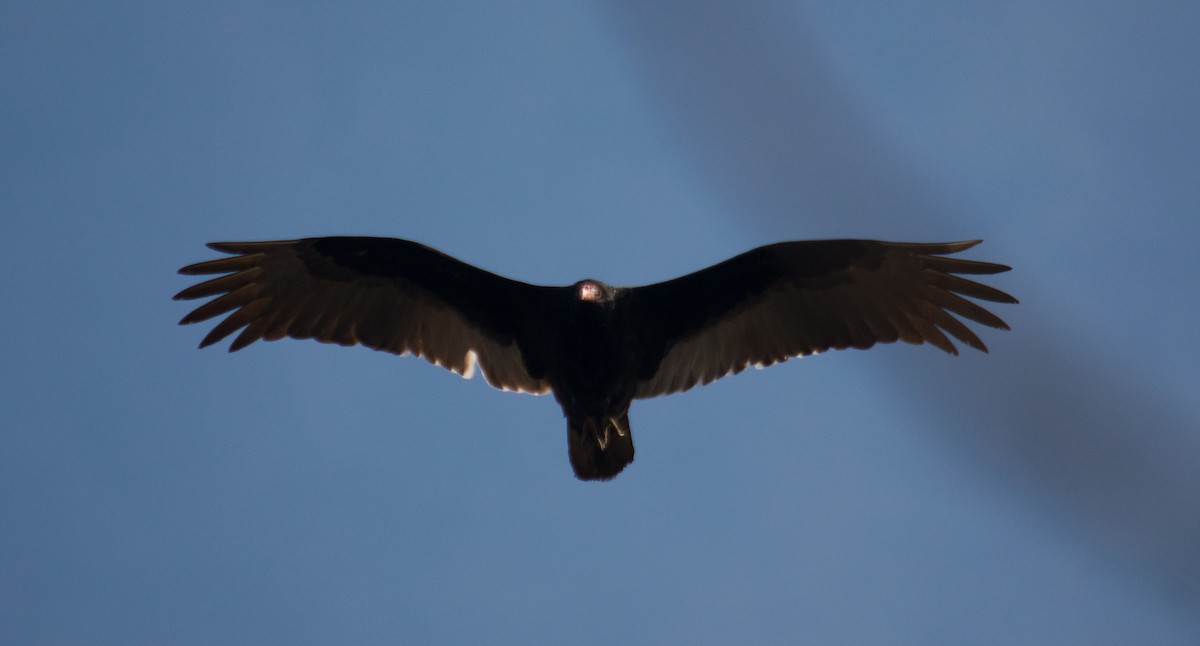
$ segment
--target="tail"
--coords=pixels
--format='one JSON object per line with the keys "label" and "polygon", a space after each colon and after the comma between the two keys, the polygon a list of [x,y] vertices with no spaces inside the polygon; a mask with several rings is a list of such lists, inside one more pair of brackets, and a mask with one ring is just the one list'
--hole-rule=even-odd
{"label": "tail", "polygon": [[627,411],[618,417],[568,419],[568,437],[569,457],[576,476],[582,480],[609,480],[621,472],[634,458],[634,449]]}

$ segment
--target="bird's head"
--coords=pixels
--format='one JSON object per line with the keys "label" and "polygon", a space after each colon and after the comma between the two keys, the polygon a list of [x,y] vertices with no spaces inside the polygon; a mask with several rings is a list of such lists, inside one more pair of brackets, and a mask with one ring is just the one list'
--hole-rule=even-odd
{"label": "bird's head", "polygon": [[597,280],[588,279],[577,282],[573,287],[575,299],[580,302],[589,303],[603,303],[612,301],[615,294],[615,289]]}

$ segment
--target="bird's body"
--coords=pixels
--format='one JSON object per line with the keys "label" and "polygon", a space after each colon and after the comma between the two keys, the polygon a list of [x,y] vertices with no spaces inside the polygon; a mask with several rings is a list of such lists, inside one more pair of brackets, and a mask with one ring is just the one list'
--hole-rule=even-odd
{"label": "bird's body", "polygon": [[618,474],[635,456],[627,412],[633,400],[683,391],[754,365],[763,366],[832,348],[863,347],[899,340],[930,343],[952,354],[957,350],[944,333],[985,352],[982,341],[949,312],[992,327],[1007,327],[999,318],[958,294],[996,302],[1017,302],[1010,295],[954,274],[989,274],[1008,270],[1006,266],[944,257],[977,242],[912,244],[857,240],[836,240],[781,243],[758,248],[682,278],[642,287],[622,288],[587,279],[566,287],[543,287],[510,280],[471,266],[418,243],[396,239],[335,237],[284,241],[210,244],[215,249],[237,255],[183,267],[184,274],[227,274],[181,291],[175,298],[217,297],[188,314],[180,323],[193,323],[231,312],[200,344],[203,348],[241,329],[230,349],[235,351],[259,339],[309,338],[346,345],[358,344],[399,354],[413,353],[468,377],[478,363],[490,385],[507,390],[554,394],[567,419],[569,456],[576,475],[584,480],[607,480]]}
{"label": "bird's body", "polygon": [[634,452],[628,418],[628,411],[635,394],[634,384],[625,377],[637,369],[638,350],[631,342],[635,337],[626,311],[628,290],[614,288],[594,280],[585,280],[563,290],[564,305],[549,308],[541,319],[546,325],[547,350],[550,355],[574,357],[572,361],[554,363],[545,376],[568,421],[569,456],[575,472],[585,479],[605,479],[613,477],[633,459]]}

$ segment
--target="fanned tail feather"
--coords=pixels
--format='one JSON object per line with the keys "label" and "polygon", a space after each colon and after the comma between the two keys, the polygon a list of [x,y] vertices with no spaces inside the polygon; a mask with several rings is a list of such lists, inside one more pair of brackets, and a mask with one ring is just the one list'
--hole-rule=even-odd
{"label": "fanned tail feather", "polygon": [[622,471],[634,458],[634,449],[627,411],[617,417],[568,419],[568,437],[569,457],[576,476],[582,480],[610,480]]}

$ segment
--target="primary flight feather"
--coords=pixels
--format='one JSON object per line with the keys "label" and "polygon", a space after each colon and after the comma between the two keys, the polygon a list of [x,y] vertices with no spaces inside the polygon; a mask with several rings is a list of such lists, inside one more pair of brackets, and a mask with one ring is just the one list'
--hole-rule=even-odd
{"label": "primary flight feather", "polygon": [[1000,303],[1017,303],[1011,295],[961,276],[1000,273],[1009,266],[949,257],[980,242],[899,243],[865,240],[829,240],[786,242],[760,247],[684,277],[641,287],[613,287],[591,279],[560,287],[537,286],[497,276],[410,240],[367,237],[328,237],[266,242],[210,243],[209,248],[234,255],[186,266],[179,273],[190,275],[223,274],[179,292],[175,299],[213,298],[182,318],[181,324],[197,323],[228,313],[201,341],[204,348],[240,331],[229,348],[233,352],[261,339],[302,338],[419,356],[469,378],[477,366],[494,388],[540,394],[552,392],[567,417],[569,457],[576,476],[584,480],[610,480],[634,459],[628,412],[632,400],[683,391],[755,365],[764,366],[830,349],[863,348],[890,342],[928,343],[956,355],[953,339],[986,353],[985,344],[956,316],[994,328],[1008,329],[1001,319],[966,297]]}

